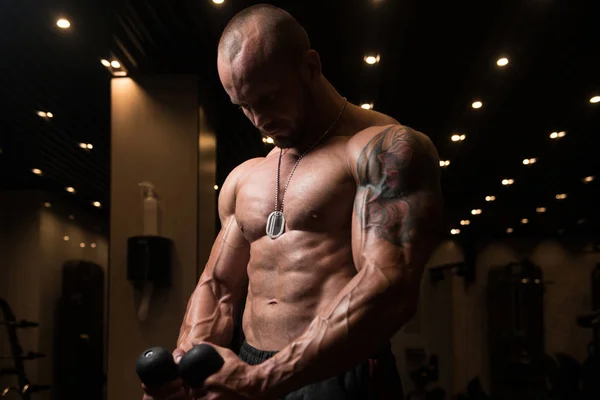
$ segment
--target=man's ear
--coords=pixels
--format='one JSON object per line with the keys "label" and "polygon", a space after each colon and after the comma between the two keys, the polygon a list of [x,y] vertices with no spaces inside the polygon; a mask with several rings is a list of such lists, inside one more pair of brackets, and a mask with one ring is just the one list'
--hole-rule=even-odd
{"label": "man's ear", "polygon": [[305,83],[309,84],[313,82],[322,75],[322,67],[319,54],[314,50],[311,49],[304,54],[302,58],[301,65],[301,74],[303,79]]}

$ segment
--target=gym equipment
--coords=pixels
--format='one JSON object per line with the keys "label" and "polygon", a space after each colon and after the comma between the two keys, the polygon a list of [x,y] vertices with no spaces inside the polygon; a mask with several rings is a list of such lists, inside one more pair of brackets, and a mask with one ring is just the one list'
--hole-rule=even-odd
{"label": "gym equipment", "polygon": [[138,358],[136,362],[136,372],[143,384],[150,388],[157,388],[180,377],[187,386],[191,388],[200,388],[208,377],[218,371],[224,363],[223,359],[213,347],[207,344],[201,344],[194,347],[183,356],[180,361],[178,367],[175,363],[171,352],[163,348],[157,347],[150,348],[142,353]]}
{"label": "gym equipment", "polygon": [[528,259],[490,270],[488,277],[488,346],[490,354],[490,396],[496,400],[525,400],[546,399],[547,392],[545,362],[545,342],[543,313],[544,301],[544,283],[542,270]]}
{"label": "gym equipment", "polygon": [[10,306],[4,299],[0,298],[0,312],[3,319],[0,325],[5,327],[11,351],[10,355],[2,356],[2,359],[12,359],[13,363],[13,367],[5,367],[0,370],[0,376],[5,375],[14,375],[17,377],[18,387],[8,387],[0,391],[0,397],[6,397],[11,393],[15,393],[25,400],[30,400],[30,394],[49,389],[50,385],[32,385],[26,375],[23,361],[38,358],[44,354],[32,352],[31,351],[24,355],[23,350],[18,340],[17,329],[23,328],[36,327],[38,323],[30,322],[25,320],[17,321],[15,316]]}
{"label": "gym equipment", "polygon": [[591,277],[592,284],[591,290],[592,306],[593,312],[578,317],[577,322],[579,326],[592,329],[592,342],[588,344],[588,355],[582,365],[582,399],[587,400],[595,400],[600,399],[600,264],[597,264],[592,272]]}
{"label": "gym equipment", "polygon": [[29,328],[38,327],[40,323],[24,320],[22,320],[18,322],[16,321],[0,321],[0,325],[10,325],[15,327],[16,328]]}
{"label": "gym equipment", "polygon": [[104,269],[96,264],[83,261],[67,261],[62,266],[62,291],[56,304],[54,354],[60,354],[60,357],[54,357],[53,369],[54,377],[53,397],[57,399],[73,399],[102,400],[105,382],[104,367],[104,279]]}

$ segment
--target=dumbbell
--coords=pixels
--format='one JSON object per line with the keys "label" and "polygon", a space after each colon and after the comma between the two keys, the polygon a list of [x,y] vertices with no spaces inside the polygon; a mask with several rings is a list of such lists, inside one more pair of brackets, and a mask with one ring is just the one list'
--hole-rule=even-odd
{"label": "dumbbell", "polygon": [[191,388],[201,388],[208,377],[220,370],[224,363],[223,359],[213,347],[207,344],[201,344],[195,346],[182,356],[178,366],[174,361],[172,353],[163,348],[157,347],[150,348],[142,353],[138,358],[136,362],[136,371],[143,384],[149,388],[157,388],[180,377],[186,385]]}

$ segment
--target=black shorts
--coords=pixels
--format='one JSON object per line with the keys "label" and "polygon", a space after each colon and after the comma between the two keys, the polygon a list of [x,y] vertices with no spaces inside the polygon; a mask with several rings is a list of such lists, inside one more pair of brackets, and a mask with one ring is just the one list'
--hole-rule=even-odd
{"label": "black shorts", "polygon": [[[306,386],[283,397],[286,400],[403,400],[403,391],[394,356],[391,351],[391,346],[388,344],[383,351],[377,353],[373,357],[341,374]],[[250,365],[257,365],[272,357],[276,352],[258,350],[244,341],[240,349],[239,358]]]}

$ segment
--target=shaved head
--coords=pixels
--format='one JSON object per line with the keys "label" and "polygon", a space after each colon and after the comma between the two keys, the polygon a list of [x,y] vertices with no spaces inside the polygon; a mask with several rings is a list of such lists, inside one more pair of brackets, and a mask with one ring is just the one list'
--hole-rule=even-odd
{"label": "shaved head", "polygon": [[318,87],[321,77],[321,66],[318,54],[310,48],[310,43],[306,32],[296,19],[287,12],[272,5],[260,4],[245,9],[233,17],[224,30],[219,41],[217,62],[219,76],[225,90],[233,103],[239,107],[253,124],[264,135],[272,138],[278,147],[290,147],[300,142],[305,135],[307,123],[314,112],[314,90]]}
{"label": "shaved head", "polygon": [[244,9],[232,18],[225,28],[219,41],[218,54],[221,61],[231,63],[238,57],[243,57],[245,52],[249,52],[252,57],[245,57],[249,63],[289,63],[293,65],[300,63],[302,57],[310,48],[310,43],[307,33],[294,17],[287,12],[277,7],[266,4],[259,4]]}

